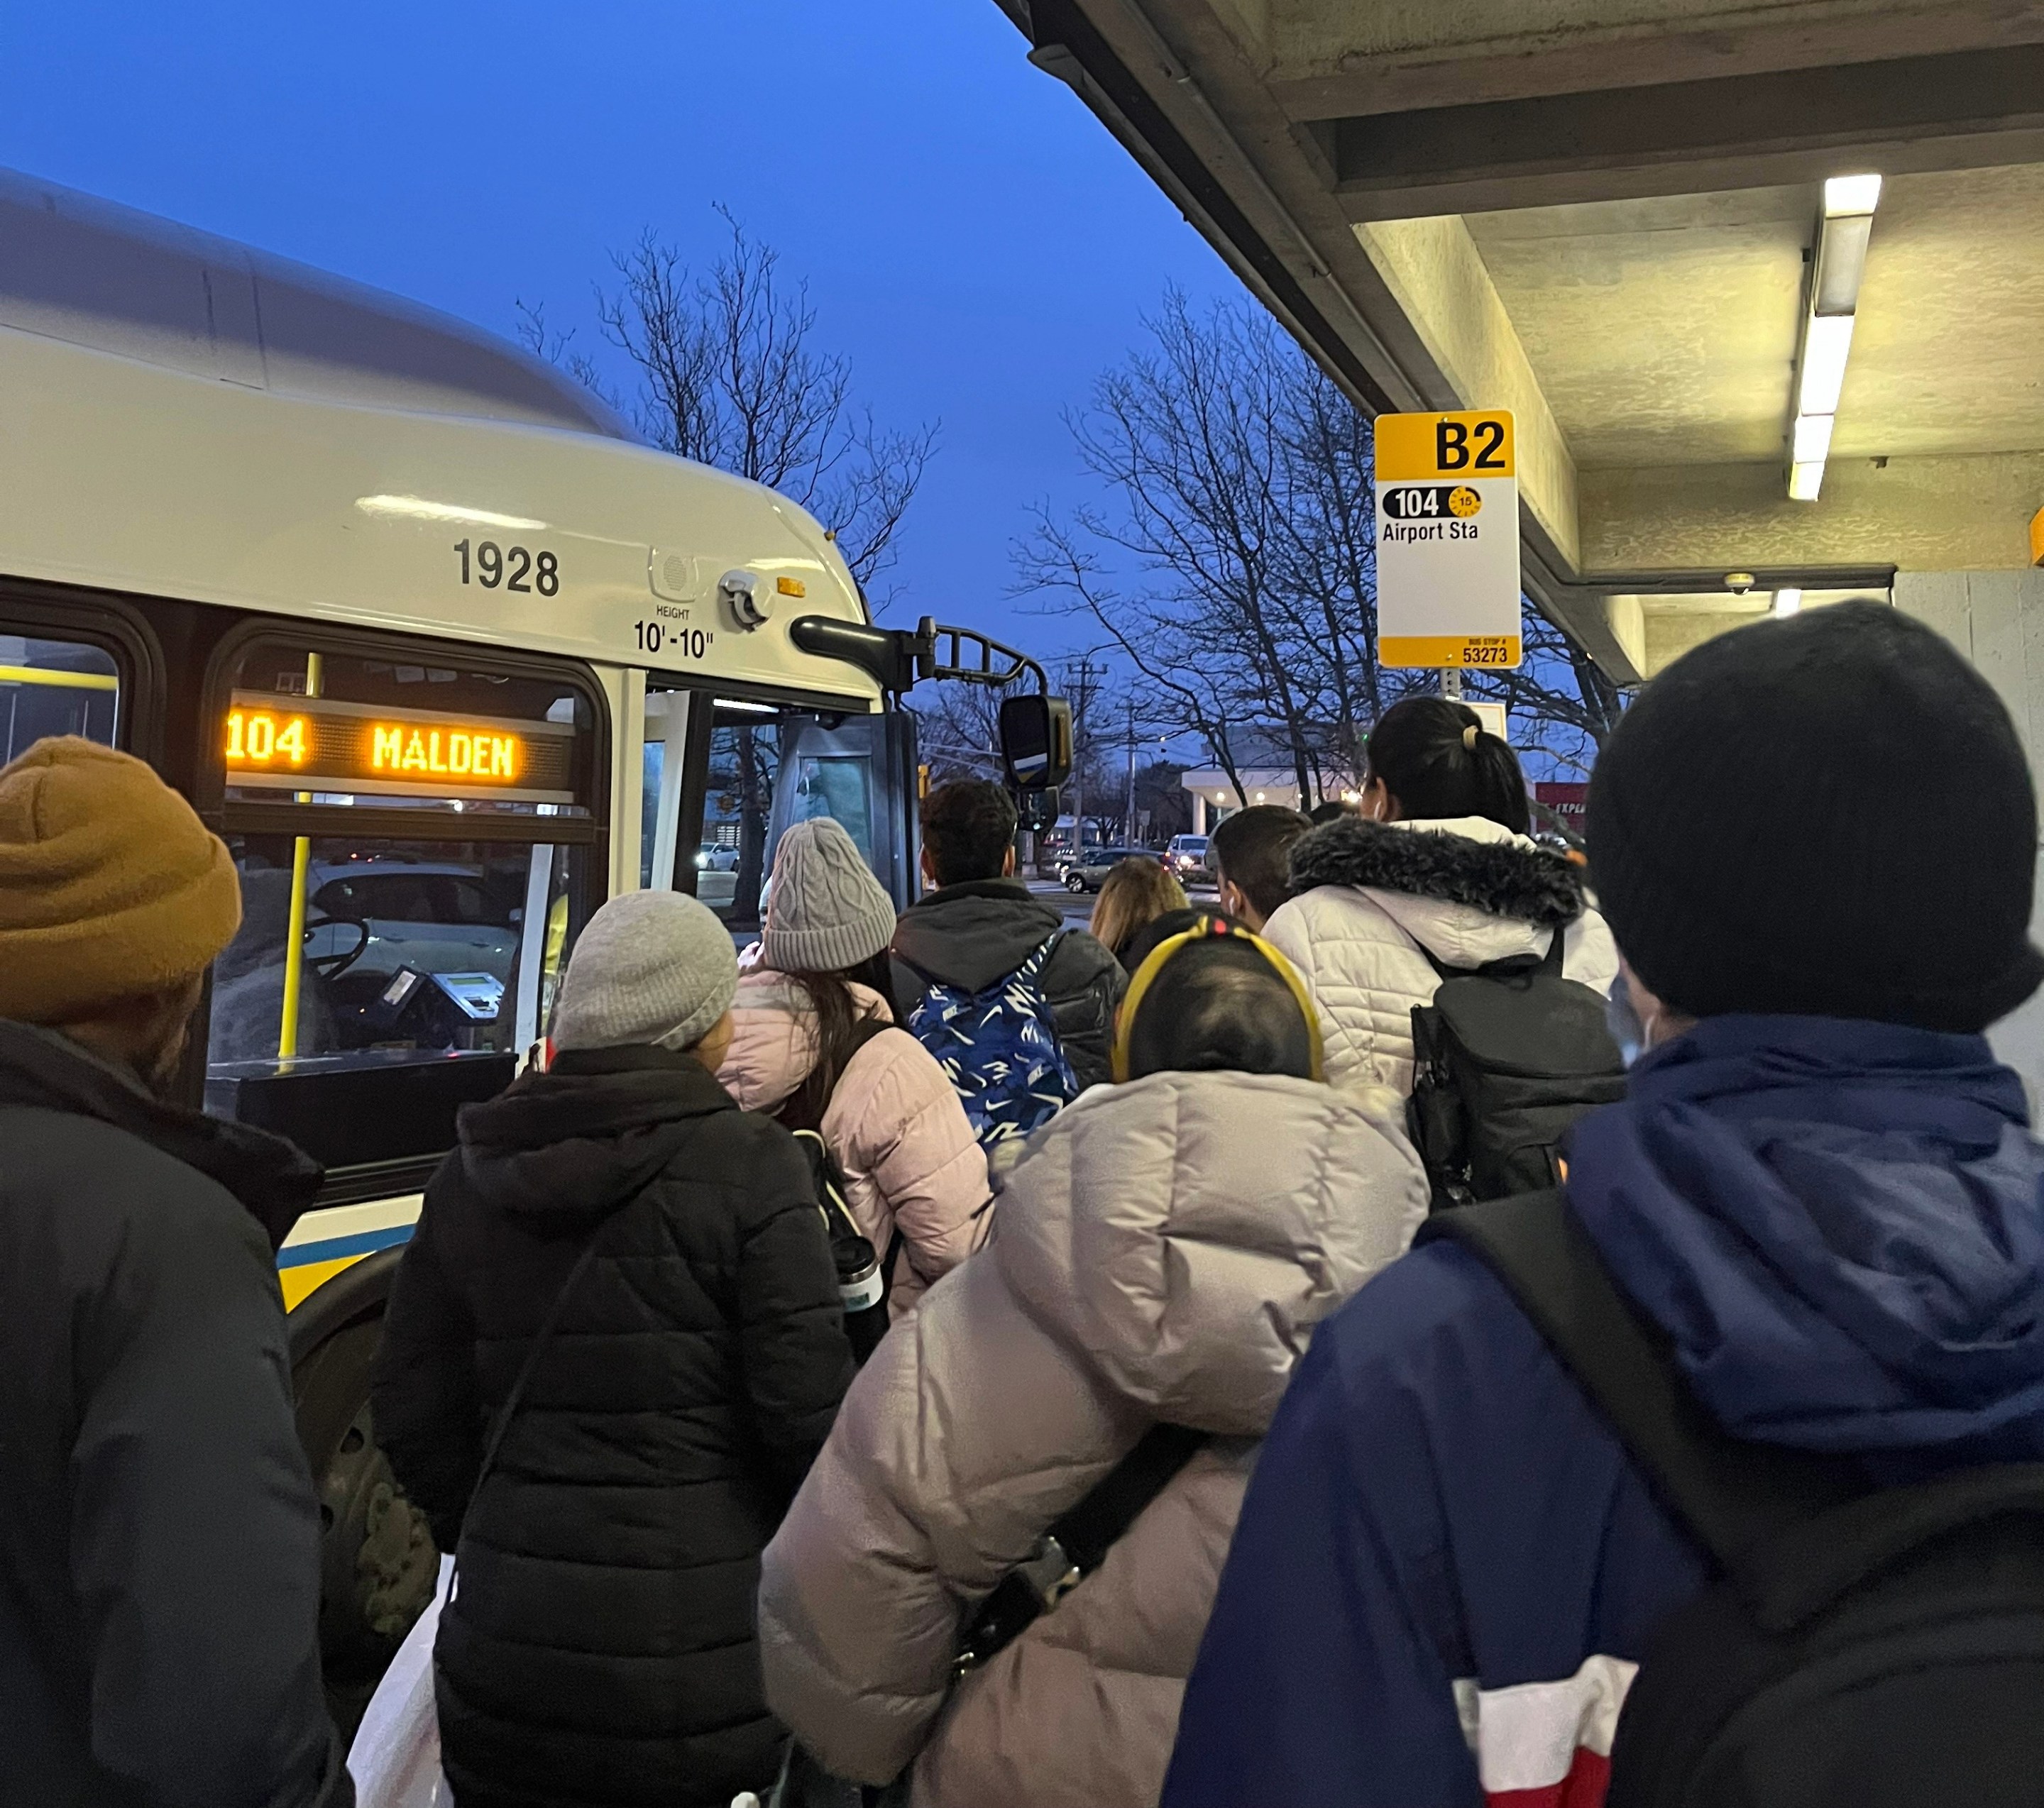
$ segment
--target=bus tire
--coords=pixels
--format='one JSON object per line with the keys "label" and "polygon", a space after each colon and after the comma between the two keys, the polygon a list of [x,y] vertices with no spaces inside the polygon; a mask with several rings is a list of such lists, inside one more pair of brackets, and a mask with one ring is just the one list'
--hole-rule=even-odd
{"label": "bus tire", "polygon": [[423,1516],[405,1498],[375,1439],[368,1394],[396,1249],[366,1258],[322,1285],[291,1316],[294,1395],[298,1431],[310,1465],[321,1518],[320,1637],[328,1706],[344,1737],[352,1737],[385,1669],[433,1592],[440,1559]]}

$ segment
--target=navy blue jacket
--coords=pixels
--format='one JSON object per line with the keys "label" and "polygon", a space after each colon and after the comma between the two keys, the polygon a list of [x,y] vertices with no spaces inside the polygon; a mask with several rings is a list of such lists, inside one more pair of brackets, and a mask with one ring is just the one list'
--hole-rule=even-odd
{"label": "navy blue jacket", "polygon": [[[1654,1624],[1707,1580],[1707,1564],[1488,1269],[1456,1245],[1430,1244],[1393,1265],[1320,1330],[1281,1407],[1259,1461],[1185,1702],[1163,1807],[1593,1808],[1602,1799],[1612,1732],[1638,1658]],[[1685,1377],[1716,1418],[1738,1435],[1859,1456],[1875,1475],[1900,1480],[1976,1460],[2044,1457],[2044,1157],[2029,1133],[2021,1085],[1977,1038],[1831,1019],[1713,1019],[1635,1066],[1631,1097],[1579,1126],[1571,1155],[1570,1200],[1624,1291],[1669,1334]]]}

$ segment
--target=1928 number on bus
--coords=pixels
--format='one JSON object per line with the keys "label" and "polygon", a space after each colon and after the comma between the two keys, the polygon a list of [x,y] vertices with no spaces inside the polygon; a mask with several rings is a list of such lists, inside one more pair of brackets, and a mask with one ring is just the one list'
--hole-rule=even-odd
{"label": "1928 number on bus", "polygon": [[494,541],[483,540],[471,548],[471,542],[465,538],[454,545],[460,562],[460,582],[465,585],[474,582],[488,589],[504,588],[509,591],[552,597],[558,593],[560,579],[558,556],[551,551],[541,551],[536,555],[523,546],[501,547]]}

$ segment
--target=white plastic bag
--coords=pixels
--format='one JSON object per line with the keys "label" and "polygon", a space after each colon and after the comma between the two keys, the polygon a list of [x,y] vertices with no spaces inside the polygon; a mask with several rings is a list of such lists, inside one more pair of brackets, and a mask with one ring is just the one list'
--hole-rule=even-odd
{"label": "white plastic bag", "polygon": [[348,1765],[355,1784],[357,1808],[452,1808],[453,1798],[442,1772],[434,1694],[432,1656],[439,1619],[449,1585],[453,1560],[443,1557],[435,1596],[403,1641],[368,1705],[348,1755]]}

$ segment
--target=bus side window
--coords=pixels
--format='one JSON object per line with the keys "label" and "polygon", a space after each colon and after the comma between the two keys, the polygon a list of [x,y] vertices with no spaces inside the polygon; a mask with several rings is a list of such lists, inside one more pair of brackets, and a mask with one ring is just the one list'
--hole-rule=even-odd
{"label": "bus side window", "polygon": [[0,766],[11,762],[41,738],[77,735],[108,746],[115,745],[121,689],[118,669],[113,654],[94,644],[10,632],[0,618]]}
{"label": "bus side window", "polygon": [[215,701],[223,831],[242,879],[244,923],[213,969],[207,1046],[206,1109],[286,1134],[331,1169],[378,1170],[378,1184],[400,1185],[393,1165],[423,1169],[452,1144],[458,1107],[502,1090],[525,1050],[544,1036],[574,931],[592,908],[601,865],[592,774],[599,769],[594,688],[570,678],[476,671],[458,650],[436,648],[419,663],[375,651],[313,651],[287,635],[251,642]]}

